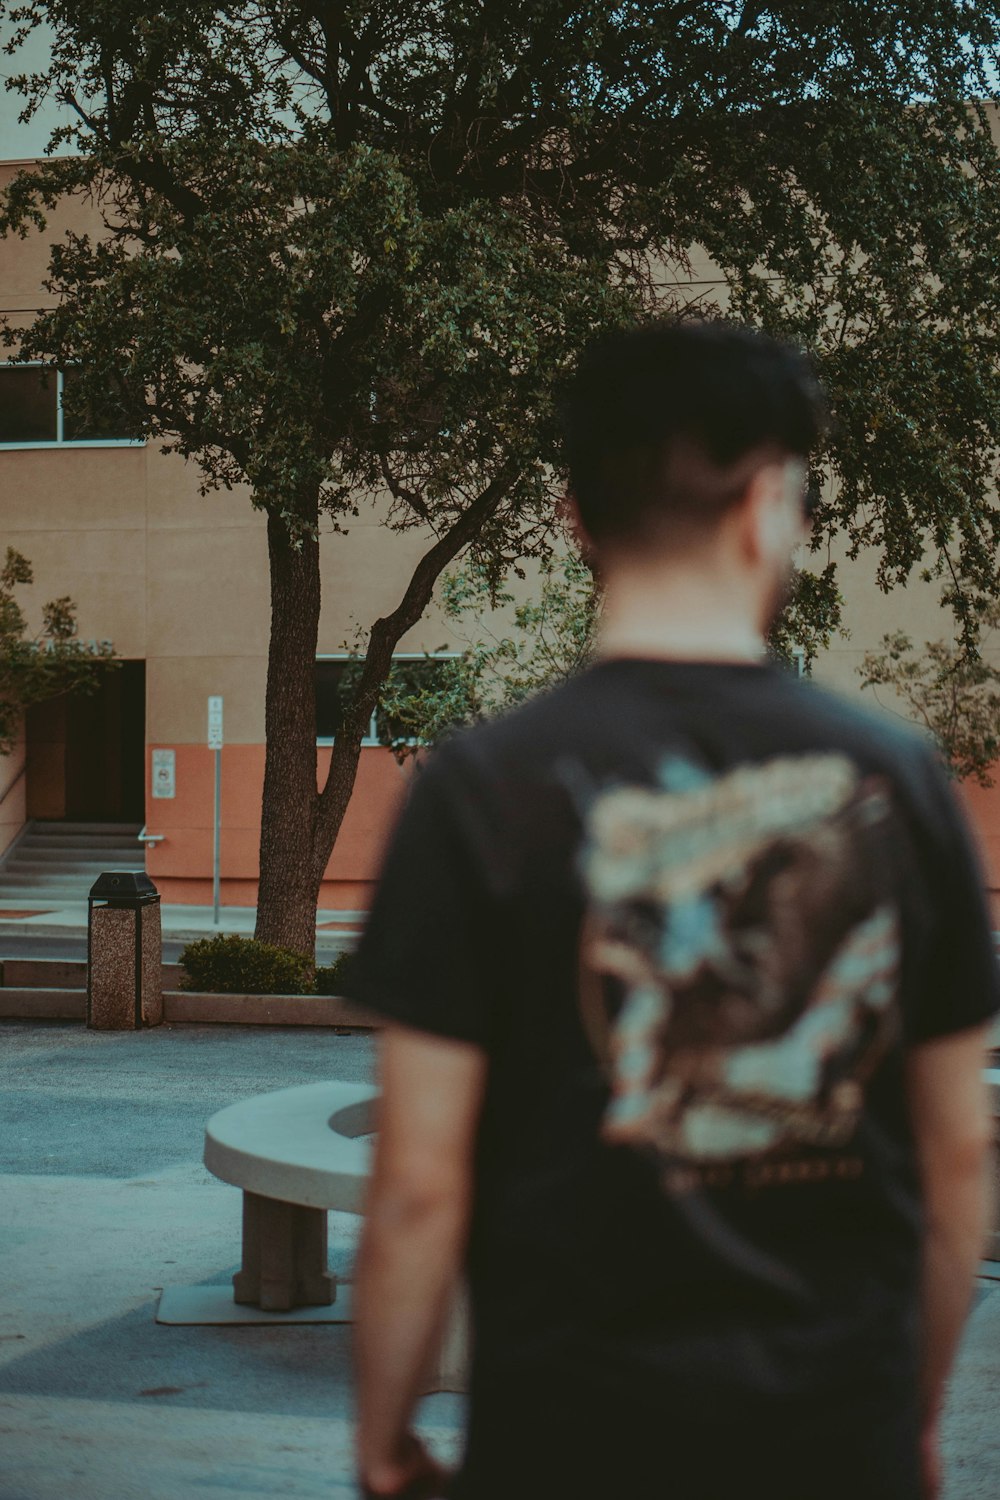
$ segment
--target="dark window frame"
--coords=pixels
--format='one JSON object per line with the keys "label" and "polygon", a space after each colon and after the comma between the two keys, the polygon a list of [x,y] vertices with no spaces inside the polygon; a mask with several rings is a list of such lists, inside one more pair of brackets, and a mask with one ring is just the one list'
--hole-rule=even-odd
{"label": "dark window frame", "polygon": [[17,451],[34,450],[145,447],[145,439],[127,438],[89,438],[77,439],[65,437],[65,416],[63,404],[63,394],[65,378],[65,370],[37,360],[29,361],[7,360],[0,362],[0,371],[10,371],[40,369],[51,371],[56,376],[55,399],[55,437],[51,439],[0,441],[0,451]]}
{"label": "dark window frame", "polygon": [[[439,661],[458,660],[463,654],[459,651],[436,651],[434,652],[401,652],[393,654],[393,661],[410,662]],[[389,749],[387,743],[378,737],[378,709],[371,716],[368,731],[361,741],[361,748],[372,748]],[[317,666],[323,663],[339,663],[344,665],[360,659],[347,653],[317,653],[316,660]],[[331,747],[335,742],[335,735],[320,735],[318,722],[316,743],[318,747]],[[406,742],[416,744],[416,739]]]}

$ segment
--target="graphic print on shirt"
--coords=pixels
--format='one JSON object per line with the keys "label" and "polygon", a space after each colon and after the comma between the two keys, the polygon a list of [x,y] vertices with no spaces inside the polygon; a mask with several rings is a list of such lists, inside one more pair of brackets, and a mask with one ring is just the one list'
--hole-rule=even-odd
{"label": "graphic print on shirt", "polygon": [[813,754],[742,766],[715,778],[685,760],[667,761],[656,786],[618,786],[599,793],[590,809],[582,872],[589,903],[581,950],[581,1001],[588,1030],[611,1073],[612,1097],[604,1122],[605,1139],[653,1149],[665,1158],[695,1164],[734,1161],[797,1148],[843,1146],[855,1132],[865,1084],[895,1034],[900,938],[884,841],[891,810],[883,784],[862,779],[848,758],[835,754]]}

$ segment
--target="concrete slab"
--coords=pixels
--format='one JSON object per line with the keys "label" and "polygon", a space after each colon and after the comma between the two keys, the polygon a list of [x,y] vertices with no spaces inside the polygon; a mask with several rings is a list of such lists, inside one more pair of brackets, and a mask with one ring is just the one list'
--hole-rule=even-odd
{"label": "concrete slab", "polygon": [[968,1325],[952,1384],[942,1430],[942,1445],[946,1466],[946,1482],[942,1500],[995,1500],[1000,1491],[1000,1423],[997,1418],[1000,1389],[1000,1285],[992,1281],[986,1284]]}
{"label": "concrete slab", "polygon": [[22,988],[2,986],[0,990],[0,1019],[46,1020],[86,1020],[86,990],[55,988]]}
{"label": "concrete slab", "polygon": [[302,1307],[283,1312],[270,1312],[233,1301],[232,1287],[166,1287],[161,1295],[156,1312],[156,1323],[177,1326],[263,1326],[279,1327],[290,1324],[348,1324],[353,1322],[353,1301],[351,1286],[342,1281],[337,1283],[335,1304],[328,1306]]}
{"label": "concrete slab", "polygon": [[[273,996],[167,991],[162,994],[162,1020],[173,1024],[332,1027],[367,1030],[379,1029],[380,1019],[360,1006],[339,997],[319,995],[298,996],[294,995]],[[22,987],[10,982],[0,986],[0,1019],[39,1020],[86,1020],[86,988]]]}
{"label": "concrete slab", "polygon": [[174,1023],[240,1025],[327,1026],[373,1029],[380,1025],[379,1019],[362,1007],[339,997],[318,995],[290,996],[242,995],[175,991],[164,994],[164,1019]]}
{"label": "concrete slab", "polygon": [[[155,1323],[157,1297],[169,1284],[214,1287],[227,1298],[238,1255],[241,1193],[212,1178],[199,1163],[205,1120],[223,1104],[269,1090],[330,1078],[371,1082],[375,1043],[369,1036],[274,1028],[162,1028],[142,1033],[93,1033],[74,1023],[4,1022],[0,1027],[0,1489],[1,1500],[217,1500],[221,1491],[240,1498],[286,1496],[311,1500],[355,1500],[351,1452],[350,1328],[342,1324],[170,1326]],[[984,1281],[953,1379],[943,1432],[949,1473],[943,1500],[995,1500],[1000,1491],[1000,1281]],[[442,1393],[424,1402],[421,1421],[443,1457],[458,1451],[464,1410],[462,1398]],[[358,1224],[355,1215],[330,1213],[330,1268],[337,1277],[350,1277]]]}
{"label": "concrete slab", "polygon": [[[220,1492],[244,1500],[285,1496],[301,1500],[355,1500],[351,1420],[343,1414],[300,1416],[194,1410],[184,1404],[184,1392],[161,1388],[128,1407],[99,1398],[50,1400],[36,1396],[0,1395],[0,1493],[4,1500],[219,1500]],[[431,1419],[422,1429],[438,1454],[447,1461],[457,1456],[461,1440],[454,1428],[436,1424]]]}
{"label": "concrete slab", "polygon": [[[241,1193],[213,1178],[200,1163],[205,1120],[221,1105],[269,1089],[334,1077],[364,1083],[373,1076],[374,1043],[366,1036],[271,1028],[162,1028],[144,1033],[95,1033],[73,1024],[4,1022],[0,1030],[0,1377],[0,1498],[9,1500],[207,1500],[223,1491],[236,1497],[281,1496],[352,1500],[350,1328],[342,1323],[263,1322],[239,1326],[169,1326],[155,1322],[157,1299],[167,1286],[192,1286],[230,1305],[239,1252]],[[443,1457],[459,1448],[463,1408],[462,1399],[442,1394],[423,1403],[426,1423]],[[359,1224],[356,1215],[330,1213],[330,1268],[339,1279],[350,1276]]]}
{"label": "concrete slab", "polygon": [[[233,933],[252,936],[256,921],[256,909],[252,907],[223,907],[220,912],[220,923],[215,925],[213,908],[164,903],[160,906],[164,937],[189,941],[219,933]],[[8,934],[64,935],[68,932],[87,933],[87,902],[85,890],[79,899],[66,901],[46,900],[45,910],[29,916],[23,903],[0,903],[0,933]],[[317,926],[321,943],[330,948],[349,946],[362,927],[366,914],[361,911],[322,909],[317,912]]]}

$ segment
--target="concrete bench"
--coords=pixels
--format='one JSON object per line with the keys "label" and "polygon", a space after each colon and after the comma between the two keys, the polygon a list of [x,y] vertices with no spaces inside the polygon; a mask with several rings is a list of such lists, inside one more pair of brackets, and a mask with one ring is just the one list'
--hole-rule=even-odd
{"label": "concrete bench", "polygon": [[204,1160],[211,1173],[243,1190],[243,1235],[241,1268],[234,1278],[234,1301],[270,1311],[287,1311],[299,1307],[333,1305],[337,1286],[327,1270],[327,1213],[331,1209],[360,1214],[370,1165],[373,1105],[378,1091],[371,1085],[324,1082],[266,1093],[228,1106],[213,1115],[206,1126]]}
{"label": "concrete bench", "polygon": [[[222,1109],[208,1120],[203,1161],[214,1175],[243,1190],[242,1266],[233,1278],[234,1296],[227,1313],[219,1308],[217,1288],[196,1288],[163,1296],[157,1321],[184,1324],[275,1320],[351,1322],[350,1285],[338,1285],[328,1270],[327,1213],[332,1209],[360,1215],[371,1164],[373,1119],[377,1090],[370,1085],[331,1082],[306,1085],[253,1097]],[[465,1391],[468,1338],[467,1312],[463,1293],[458,1293],[437,1359],[423,1386],[424,1392]]]}
{"label": "concrete bench", "polygon": [[[243,1237],[241,1269],[234,1278],[234,1302],[274,1312],[334,1304],[338,1289],[327,1269],[327,1212],[331,1209],[360,1214],[370,1165],[373,1110],[378,1091],[371,1085],[325,1082],[272,1092],[236,1103],[214,1114],[206,1128],[204,1164],[217,1176],[243,1190]],[[985,1070],[995,1118],[1000,1119],[1000,1067]],[[995,1227],[988,1254],[1000,1259],[1000,1233]]]}

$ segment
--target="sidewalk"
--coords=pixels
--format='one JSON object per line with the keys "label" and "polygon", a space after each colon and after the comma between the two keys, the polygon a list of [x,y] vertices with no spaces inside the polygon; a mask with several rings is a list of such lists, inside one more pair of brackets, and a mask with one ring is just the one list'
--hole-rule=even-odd
{"label": "sidewalk", "polygon": [[[279,1029],[191,1027],[101,1034],[73,1025],[7,1022],[0,1029],[0,1264],[0,1497],[7,1500],[214,1500],[222,1493],[238,1500],[356,1500],[351,1453],[350,1328],[344,1325],[167,1327],[154,1322],[158,1296],[164,1285],[226,1284],[239,1260],[240,1194],[209,1175],[201,1163],[204,1121],[218,1107],[256,1092],[325,1078],[370,1081],[375,1046],[371,1036],[306,1035]],[[1000,1491],[1000,1428],[995,1410],[1000,1379],[1000,1281],[983,1279],[953,1383],[943,1431],[949,1476],[942,1500],[995,1500]],[[458,1396],[436,1395],[422,1403],[421,1427],[444,1458],[459,1450],[464,1403]],[[359,1225],[354,1215],[330,1213],[331,1269],[348,1277]]]}
{"label": "sidewalk", "polygon": [[[0,901],[0,941],[4,935],[52,937],[87,936],[87,900],[69,902],[45,901],[30,909],[23,903]],[[162,936],[177,941],[191,941],[218,933],[253,935],[257,909],[250,907],[221,907],[219,926],[214,925],[212,907],[174,904],[161,904]],[[319,910],[317,914],[317,942],[320,947],[340,947],[353,940],[360,931],[366,913],[355,911]]]}
{"label": "sidewalk", "polygon": [[[368,1035],[322,1036],[272,1028],[163,1028],[133,1033],[93,1033],[76,1026],[3,1023],[0,1062],[0,1232],[0,1495],[3,1500],[216,1500],[220,1493],[238,1500],[354,1500],[349,1325],[167,1327],[154,1322],[160,1290],[167,1285],[226,1284],[239,1263],[241,1193],[209,1175],[201,1163],[204,1122],[217,1108],[254,1093],[319,1079],[370,1080],[374,1070],[374,1043]],[[458,1451],[463,1401],[445,1394],[424,1402],[421,1425],[443,1456]],[[359,1223],[355,1215],[330,1213],[330,1262],[335,1275],[349,1275]]]}

